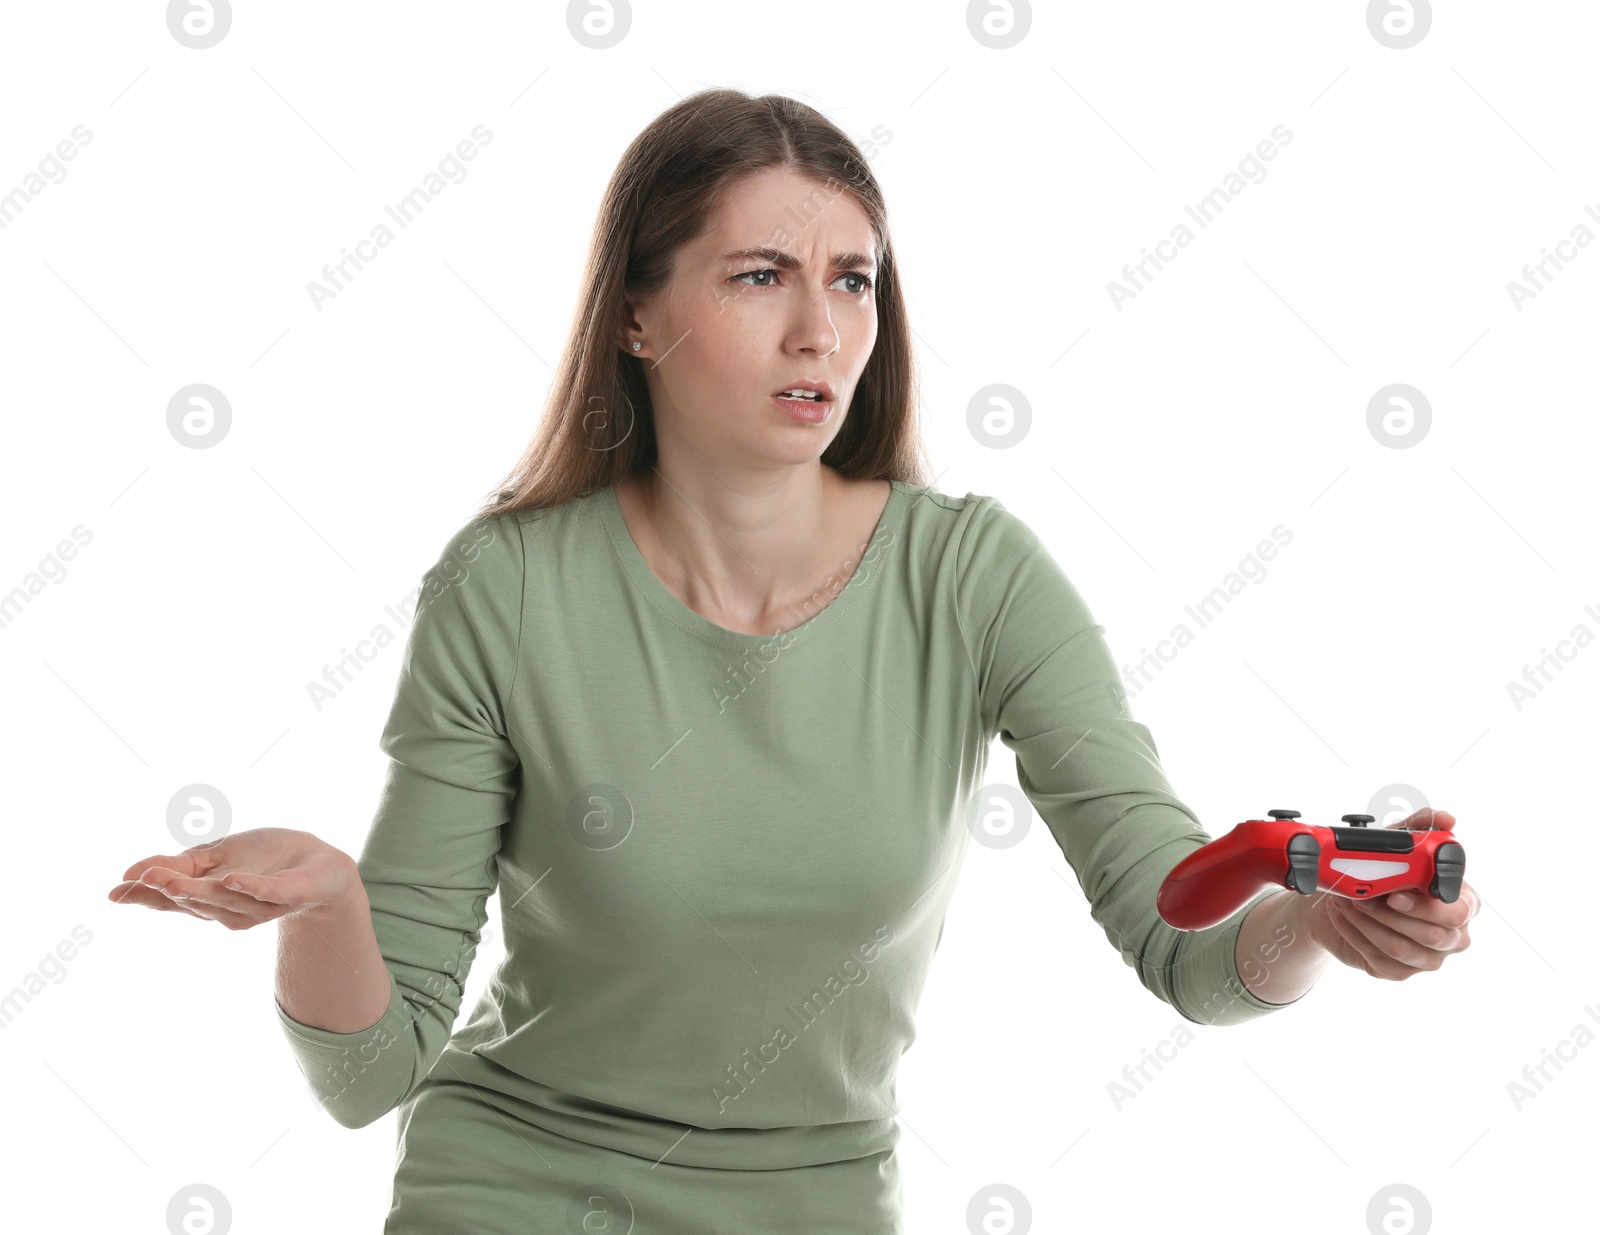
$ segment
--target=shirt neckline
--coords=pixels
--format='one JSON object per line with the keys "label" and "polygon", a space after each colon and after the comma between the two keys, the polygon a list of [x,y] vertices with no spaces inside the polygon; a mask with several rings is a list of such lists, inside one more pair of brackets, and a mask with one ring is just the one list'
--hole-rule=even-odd
{"label": "shirt neckline", "polygon": [[[618,561],[635,589],[671,623],[712,644],[730,648],[747,646],[751,641],[778,638],[779,634],[754,634],[724,628],[683,603],[656,575],[644,559],[621,514],[614,484],[608,484],[596,495],[606,530]],[[781,634],[789,639],[824,628],[849,608],[867,581],[862,578],[866,548],[847,582],[838,594],[813,617]],[[898,527],[906,499],[906,483],[891,479],[891,492],[868,543],[869,548],[885,530]]]}

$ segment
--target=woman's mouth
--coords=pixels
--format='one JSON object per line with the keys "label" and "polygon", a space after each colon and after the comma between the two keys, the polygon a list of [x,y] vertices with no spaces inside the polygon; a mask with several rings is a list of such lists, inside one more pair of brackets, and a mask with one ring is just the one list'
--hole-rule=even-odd
{"label": "woman's mouth", "polygon": [[819,423],[827,419],[833,408],[833,400],[822,397],[819,393],[798,389],[793,389],[772,394],[771,401],[778,409],[791,418],[806,423]]}

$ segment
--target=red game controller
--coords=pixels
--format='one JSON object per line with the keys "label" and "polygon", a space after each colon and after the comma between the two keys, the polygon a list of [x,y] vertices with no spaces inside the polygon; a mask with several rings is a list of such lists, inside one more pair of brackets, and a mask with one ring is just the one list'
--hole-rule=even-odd
{"label": "red game controller", "polygon": [[1458,899],[1465,866],[1465,852],[1447,828],[1367,828],[1375,817],[1358,813],[1341,816],[1347,827],[1300,824],[1297,810],[1271,810],[1271,820],[1247,820],[1187,856],[1171,870],[1157,892],[1158,915],[1170,926],[1183,931],[1203,930],[1228,918],[1265,887],[1279,885],[1309,896],[1314,890],[1351,899],[1368,899],[1400,891],[1422,891],[1446,903]]}

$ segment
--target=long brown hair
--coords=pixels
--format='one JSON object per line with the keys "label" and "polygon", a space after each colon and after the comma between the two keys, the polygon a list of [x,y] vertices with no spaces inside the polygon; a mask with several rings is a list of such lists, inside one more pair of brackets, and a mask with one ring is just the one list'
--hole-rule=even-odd
{"label": "long brown hair", "polygon": [[879,264],[874,290],[879,331],[842,426],[820,460],[845,477],[930,483],[916,416],[920,400],[911,334],[880,187],[855,143],[822,114],[802,102],[776,94],[754,97],[733,89],[715,88],[697,92],[662,113],[630,143],[610,181],[592,233],[577,311],[537,433],[478,516],[557,506],[656,464],[657,444],[642,359],[621,350],[626,295],[649,297],[670,281],[676,251],[702,234],[713,211],[743,177],[772,168],[787,168],[827,184],[833,193],[850,193],[870,220]]}

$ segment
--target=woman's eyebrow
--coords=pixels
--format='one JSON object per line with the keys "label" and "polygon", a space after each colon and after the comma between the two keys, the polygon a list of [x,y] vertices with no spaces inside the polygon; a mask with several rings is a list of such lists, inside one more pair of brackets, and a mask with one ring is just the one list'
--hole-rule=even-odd
{"label": "woman's eyebrow", "polygon": [[[800,269],[804,263],[786,250],[764,245],[737,250],[723,255],[723,261],[750,260],[765,261],[780,269],[791,270]],[[857,269],[875,270],[875,265],[871,258],[853,251],[844,251],[832,255],[832,268],[840,270]]]}

